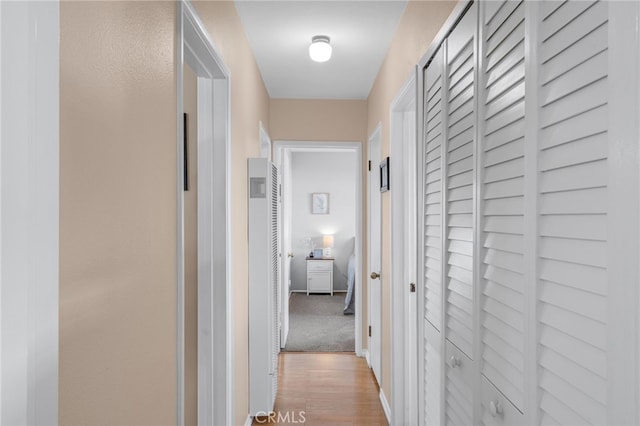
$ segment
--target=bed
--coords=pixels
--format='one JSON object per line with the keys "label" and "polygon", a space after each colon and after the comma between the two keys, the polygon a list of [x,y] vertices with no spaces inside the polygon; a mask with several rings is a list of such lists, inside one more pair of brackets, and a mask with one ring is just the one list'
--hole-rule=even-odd
{"label": "bed", "polygon": [[348,271],[347,276],[347,291],[345,299],[344,315],[353,315],[355,312],[355,300],[354,296],[355,276],[355,255],[353,252],[349,258],[347,267]]}

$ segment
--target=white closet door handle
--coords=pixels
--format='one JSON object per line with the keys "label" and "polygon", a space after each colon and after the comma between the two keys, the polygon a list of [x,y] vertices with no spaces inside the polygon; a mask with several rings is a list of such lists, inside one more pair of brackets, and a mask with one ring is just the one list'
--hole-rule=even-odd
{"label": "white closet door handle", "polygon": [[459,359],[457,357],[453,356],[452,356],[450,360],[450,362],[451,368],[455,368],[461,365],[461,363]]}
{"label": "white closet door handle", "polygon": [[503,409],[499,401],[495,400],[497,401],[492,400],[491,402],[490,400],[489,407],[490,413],[492,417],[497,417],[502,415],[503,411]]}

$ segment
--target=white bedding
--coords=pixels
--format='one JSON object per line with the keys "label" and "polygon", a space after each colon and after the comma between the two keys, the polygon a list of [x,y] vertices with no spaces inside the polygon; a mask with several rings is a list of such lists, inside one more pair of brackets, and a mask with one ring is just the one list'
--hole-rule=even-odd
{"label": "white bedding", "polygon": [[353,296],[354,287],[355,283],[355,255],[356,254],[352,253],[348,261],[348,279],[347,283],[348,287],[347,292],[345,299],[345,303],[344,314],[346,315],[355,314],[355,300]]}

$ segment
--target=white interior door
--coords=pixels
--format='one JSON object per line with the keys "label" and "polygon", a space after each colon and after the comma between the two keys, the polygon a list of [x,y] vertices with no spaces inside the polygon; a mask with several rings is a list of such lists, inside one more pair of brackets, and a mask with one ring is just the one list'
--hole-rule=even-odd
{"label": "white interior door", "polygon": [[280,347],[285,348],[289,329],[289,307],[290,285],[290,267],[293,254],[291,238],[292,218],[291,151],[287,149],[282,151],[282,155],[280,168],[282,175],[282,213],[281,217],[282,223],[282,257],[281,288],[280,294],[281,296],[281,309],[280,316],[281,326]]}
{"label": "white interior door", "polygon": [[403,245],[404,263],[403,268],[404,278],[403,282],[404,326],[404,364],[405,424],[412,425],[417,424],[417,392],[418,386],[417,375],[417,300],[416,293],[417,271],[417,219],[416,186],[416,125],[415,102],[415,90],[412,90],[412,100],[407,111],[403,112],[403,160],[405,167],[403,187],[403,202],[402,206],[404,214]]}
{"label": "white interior door", "polygon": [[393,186],[391,206],[392,246],[391,266],[392,334],[391,338],[392,350],[392,420],[393,424],[412,425],[418,424],[417,413],[417,388],[418,384],[417,347],[417,309],[416,286],[417,250],[416,179],[416,79],[413,75],[405,85],[392,105],[391,124],[391,179]]}
{"label": "white interior door", "polygon": [[421,276],[421,334],[419,342],[421,349],[421,401],[424,401],[419,419],[421,424],[430,425],[442,425],[441,386],[442,367],[441,363],[443,300],[443,251],[444,253],[442,222],[443,213],[442,190],[443,149],[444,141],[442,84],[443,76],[444,47],[440,47],[424,74],[424,115],[421,178],[422,182],[421,199],[422,204],[421,214],[422,232],[421,257],[422,261]]}
{"label": "white interior door", "polygon": [[368,197],[369,229],[368,249],[369,255],[369,277],[368,281],[369,297],[369,347],[370,363],[377,380],[381,384],[381,298],[382,286],[380,277],[381,271],[381,199],[379,178],[380,174],[379,167],[381,155],[381,131],[379,126],[369,139],[369,159],[371,163],[371,169],[369,173]]}

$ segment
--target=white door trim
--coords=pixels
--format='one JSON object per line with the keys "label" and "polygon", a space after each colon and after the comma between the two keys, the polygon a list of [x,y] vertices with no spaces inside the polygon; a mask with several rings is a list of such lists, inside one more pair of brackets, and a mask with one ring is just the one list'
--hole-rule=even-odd
{"label": "white door trim", "polygon": [[417,193],[417,106],[417,67],[411,73],[396,96],[390,107],[391,138],[390,145],[391,154],[390,181],[394,183],[391,192],[391,230],[392,240],[391,263],[391,318],[392,324],[391,343],[392,392],[391,411],[393,424],[416,425],[418,408],[417,391],[417,308],[416,293],[409,293],[409,283],[417,284],[417,205],[416,201]]}
{"label": "white door trim", "polygon": [[259,123],[260,148],[260,157],[267,158],[270,162],[272,159],[272,142],[268,133],[264,127],[264,126],[261,120]]}
{"label": "white door trim", "polygon": [[[367,198],[367,258],[368,266],[366,279],[368,284],[373,280],[368,278],[370,272],[377,272],[381,275],[385,272],[381,270],[382,264],[379,265],[379,270],[375,271],[371,264],[372,256],[372,247],[371,238],[372,232],[371,221],[372,204],[371,197],[371,191],[372,185],[380,186],[377,182],[378,170],[379,165],[374,162],[371,163],[371,169],[368,175]],[[379,318],[380,322],[377,332],[380,337],[380,347],[376,359],[376,354],[372,349],[372,336],[369,337],[368,344],[369,363],[379,384],[381,384],[382,376],[382,341],[381,318]],[[378,156],[378,160],[382,160],[382,124],[378,123],[374,130],[369,134],[367,148],[368,156],[368,160],[371,161],[371,148],[372,142],[377,138],[379,139]],[[368,325],[372,326],[371,305],[372,289],[370,285],[368,286]],[[380,244],[382,241],[382,212],[380,209]],[[381,287],[382,287],[382,276],[378,280]],[[382,303],[382,288],[380,290],[381,296],[380,303]],[[378,208],[381,208],[381,200]],[[383,255],[380,251],[380,259]]]}
{"label": "white door trim", "polygon": [[190,2],[182,0],[177,3],[178,12],[177,31],[177,140],[177,242],[177,271],[177,425],[184,424],[184,222],[182,133],[183,135],[183,64],[188,63],[198,75],[198,314],[198,424],[232,424],[234,411],[233,352],[233,316],[232,255],[230,200],[230,74],[205,27]]}
{"label": "white door trim", "polygon": [[279,149],[273,153],[273,162],[277,167],[280,173],[281,179],[281,185],[280,222],[281,230],[280,234],[281,254],[281,269],[279,287],[280,294],[279,305],[280,339],[280,349],[283,349],[286,345],[289,329],[289,301],[291,292],[290,283],[290,267],[291,259],[289,255],[291,252],[291,215],[292,211],[291,200],[292,196],[291,179],[291,150],[285,149]]}
{"label": "white door trim", "polygon": [[[607,376],[612,386],[608,397],[607,418],[610,424],[637,424],[640,419],[640,410],[637,402],[640,398],[640,371],[638,331],[639,307],[638,302],[640,274],[636,263],[640,253],[638,236],[640,231],[638,219],[640,212],[639,188],[640,174],[640,145],[637,138],[639,133],[638,123],[640,90],[639,77],[640,48],[638,22],[640,15],[640,7],[637,2],[610,2],[609,7],[609,44],[608,48],[610,97],[608,102],[609,116],[609,139],[607,160],[610,165],[608,189],[610,193],[608,219],[608,251],[607,266],[609,270],[608,303],[608,341],[609,347]],[[630,316],[633,311],[635,319]]]}
{"label": "white door trim", "polygon": [[364,281],[362,270],[362,253],[363,235],[362,231],[363,223],[362,219],[363,209],[362,201],[363,197],[362,166],[362,142],[347,141],[343,142],[335,141],[324,141],[320,142],[312,141],[288,141],[278,140],[273,142],[274,152],[274,159],[277,165],[280,163],[284,150],[324,149],[329,150],[342,150],[355,152],[356,156],[356,199],[360,201],[356,203],[356,219],[355,254],[357,261],[355,271],[356,280],[355,291],[355,311],[354,320],[356,325],[355,330],[355,349],[356,355],[360,357],[364,356],[362,344],[362,285]]}
{"label": "white door trim", "polygon": [[1,101],[0,108],[0,387],[0,424],[41,424],[54,425],[58,424],[59,267],[59,1],[43,2],[0,2],[0,82]]}

